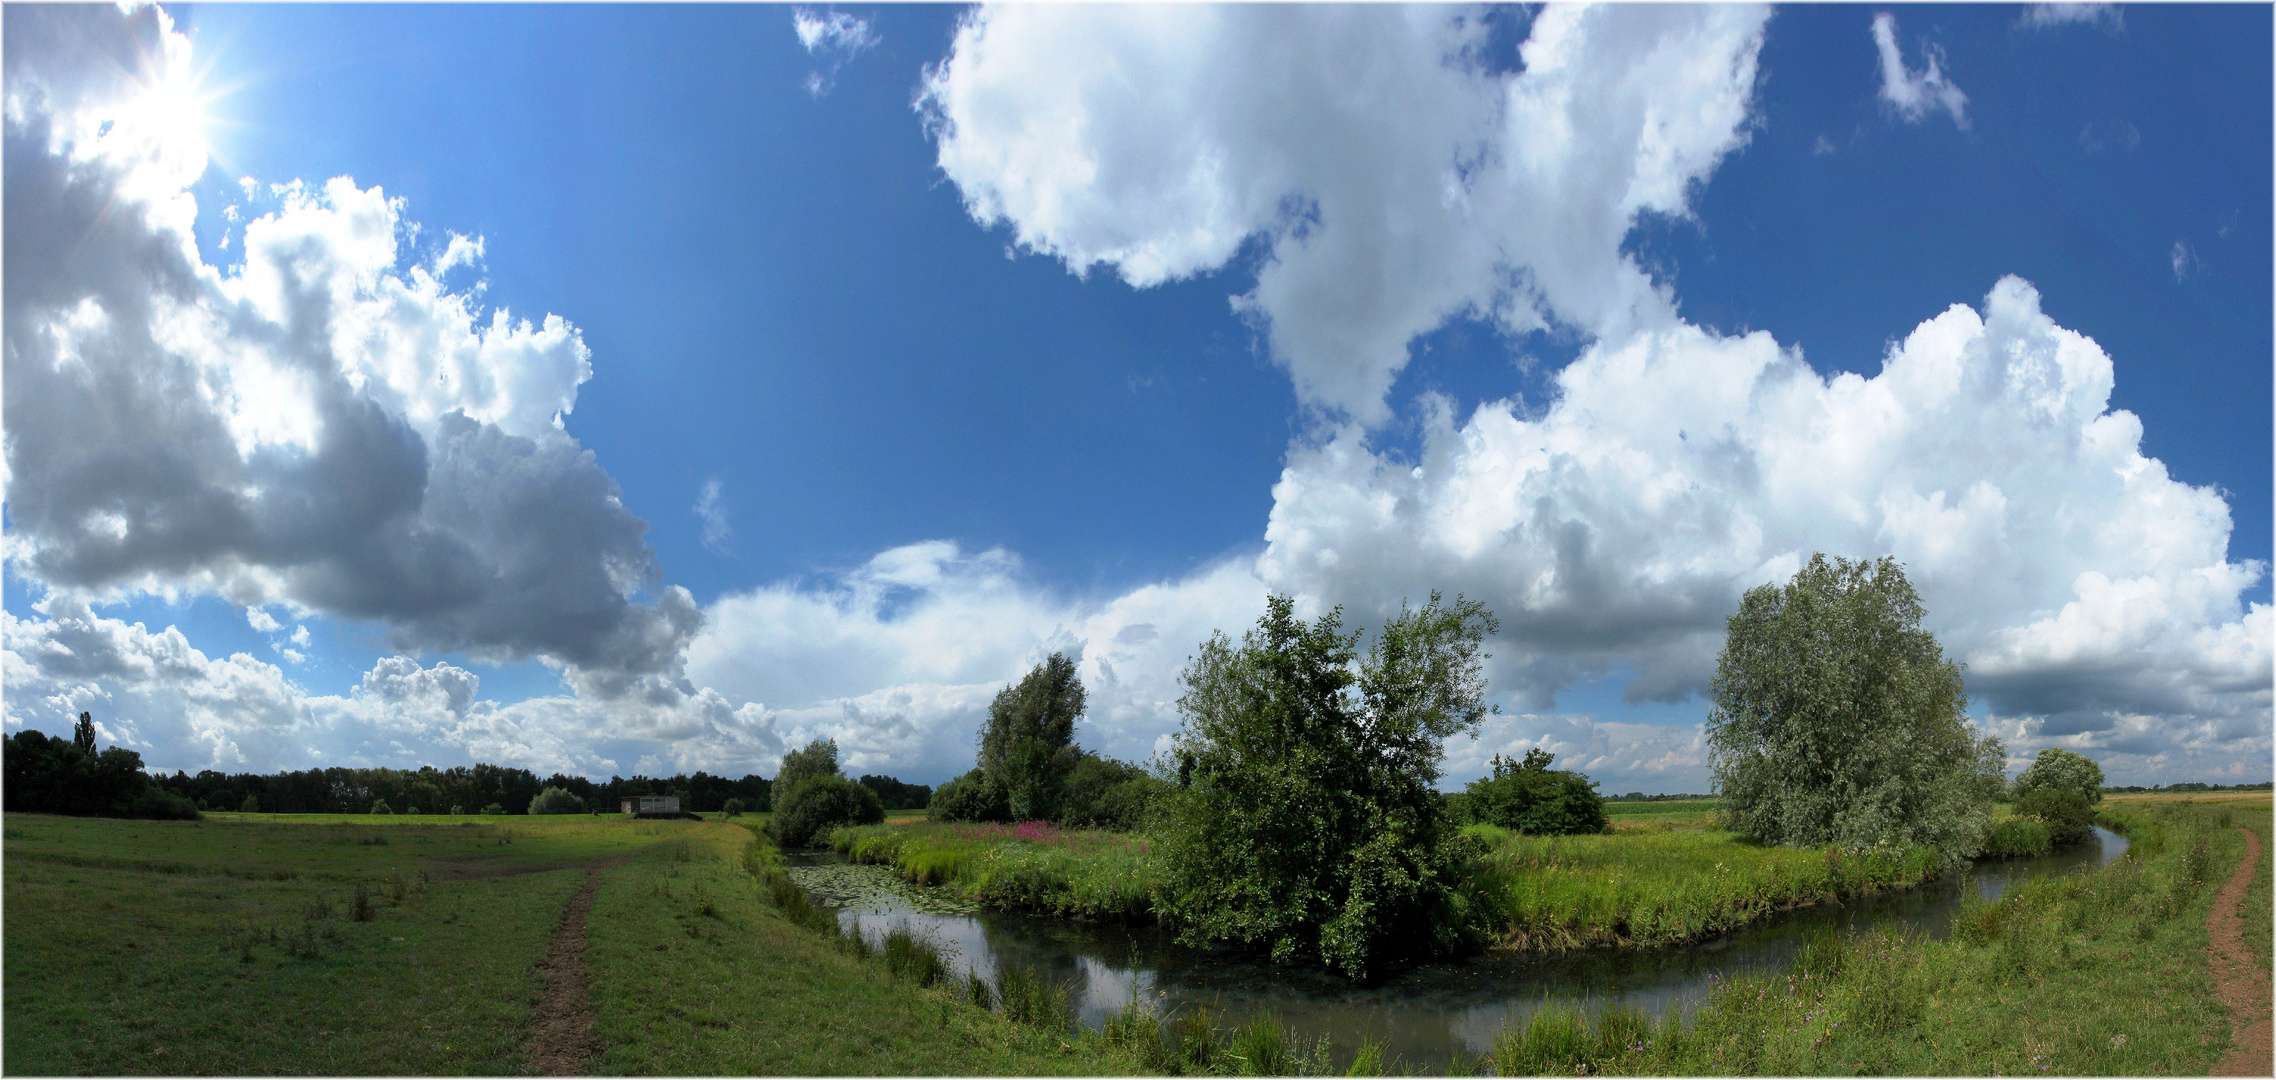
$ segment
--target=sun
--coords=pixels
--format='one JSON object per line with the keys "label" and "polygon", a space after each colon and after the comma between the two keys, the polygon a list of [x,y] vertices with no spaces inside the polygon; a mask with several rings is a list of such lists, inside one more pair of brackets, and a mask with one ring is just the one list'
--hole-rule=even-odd
{"label": "sun", "polygon": [[191,40],[174,28],[173,19],[162,10],[154,10],[156,32],[136,57],[127,95],[103,104],[81,119],[92,131],[83,131],[94,154],[126,162],[144,194],[162,196],[187,187],[203,173],[213,152],[208,133],[214,124],[214,107],[227,91],[210,83],[208,69],[195,64]]}

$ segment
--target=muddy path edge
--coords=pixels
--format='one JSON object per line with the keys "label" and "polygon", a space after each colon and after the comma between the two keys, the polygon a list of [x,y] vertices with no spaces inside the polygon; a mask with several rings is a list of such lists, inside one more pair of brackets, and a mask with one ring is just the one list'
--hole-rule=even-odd
{"label": "muddy path edge", "polygon": [[584,954],[586,923],[604,870],[623,863],[631,856],[619,855],[587,863],[583,884],[567,904],[546,956],[535,967],[544,978],[539,1000],[532,1013],[530,1033],[526,1051],[533,1073],[540,1076],[572,1076],[584,1074],[602,1051],[595,1033]]}
{"label": "muddy path edge", "polygon": [[2231,1048],[2210,1074],[2216,1076],[2269,1076],[2276,1067],[2276,1048],[2271,1048],[2276,1018],[2271,1016],[2270,983],[2245,943],[2246,921],[2239,908],[2262,855],[2260,837],[2252,830],[2238,826],[2248,842],[2245,856],[2217,895],[2207,922],[2209,941],[2207,950],[2218,998],[2234,1016]]}

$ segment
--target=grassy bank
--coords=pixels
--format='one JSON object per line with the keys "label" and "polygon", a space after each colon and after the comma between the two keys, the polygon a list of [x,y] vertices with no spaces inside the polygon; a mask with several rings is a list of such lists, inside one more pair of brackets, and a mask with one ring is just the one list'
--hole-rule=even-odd
{"label": "grassy bank", "polygon": [[1709,826],[1704,820],[1667,817],[1647,829],[1623,830],[1614,834],[1557,837],[1521,836],[1488,825],[1467,830],[1488,844],[1476,882],[1500,945],[1518,949],[1558,949],[1602,945],[1671,945],[1717,936],[1782,909],[1827,900],[1915,886],[1935,876],[1940,868],[1933,853],[1924,848],[1846,855],[1834,850],[1807,850],[1761,845]]}
{"label": "grassy bank", "polygon": [[[1632,1013],[1545,1010],[1524,1027],[1504,1030],[1485,1066],[1501,1073],[1743,1075],[1926,1074],[2202,1074],[2226,1051],[2231,1019],[2213,999],[2204,950],[2207,905],[2245,848],[2222,816],[2266,834],[2270,805],[2264,797],[2253,807],[2180,802],[2108,805],[2104,813],[2134,840],[2128,857],[2098,871],[2030,882],[1993,903],[1970,904],[1947,942],[1877,933],[1814,940],[1788,972],[1732,979],[1719,985],[1694,1019],[1653,1024]],[[2251,898],[2253,924],[2268,925],[2268,892],[2263,886]]]}
{"label": "grassy bank", "polygon": [[595,859],[626,857],[603,872],[586,932],[591,1004],[605,1050],[599,1072],[700,1074],[1119,1073],[1136,1068],[1132,1051],[1069,1039],[967,1005],[945,991],[914,986],[877,960],[850,955],[784,916],[742,862],[752,834],[731,823],[590,818],[215,814],[197,823],[7,815],[5,822],[4,1027],[0,1069],[15,1075],[528,1074],[531,1007],[543,984],[535,967]]}
{"label": "grassy bank", "polygon": [[1034,823],[1019,825],[912,823],[836,829],[830,845],[855,861],[893,866],[908,881],[951,888],[971,900],[998,906],[1086,920],[1137,923],[1151,922],[1158,871],[1146,839],[1125,833],[1063,830]]}

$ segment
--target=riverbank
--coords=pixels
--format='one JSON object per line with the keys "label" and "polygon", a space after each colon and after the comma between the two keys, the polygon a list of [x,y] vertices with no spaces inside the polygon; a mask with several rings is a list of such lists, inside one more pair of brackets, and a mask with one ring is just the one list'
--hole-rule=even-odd
{"label": "riverbank", "polygon": [[1915,887],[1937,877],[1941,868],[1934,852],[1922,847],[1847,855],[1837,849],[1799,849],[1762,845],[1716,828],[1706,819],[1660,823],[1651,829],[1596,835],[1551,837],[1519,835],[1487,825],[1466,830],[1487,845],[1475,878],[1476,893],[1487,907],[1499,947],[1523,951],[1560,950],[1598,946],[1665,946],[1691,943],[1727,934],[1772,914],[1795,907]]}
{"label": "riverbank", "polygon": [[[1498,1072],[1625,1075],[2052,1074],[2063,1075],[2204,1074],[2225,1056],[2240,1025],[2216,997],[2207,961],[2207,922],[2216,888],[2238,867],[2246,846],[2238,824],[2266,837],[2270,802],[2264,797],[2251,802],[2109,801],[2103,818],[2133,840],[2126,857],[2094,871],[2027,882],[1992,902],[1967,902],[1949,940],[1876,931],[1813,939],[1788,970],[1723,979],[1694,1017],[1652,1022],[1632,1013],[1543,1010],[1523,1026],[1505,1029],[1478,1065]],[[2271,918],[2265,872],[2255,871],[2242,891],[2245,923],[2265,928]]]}

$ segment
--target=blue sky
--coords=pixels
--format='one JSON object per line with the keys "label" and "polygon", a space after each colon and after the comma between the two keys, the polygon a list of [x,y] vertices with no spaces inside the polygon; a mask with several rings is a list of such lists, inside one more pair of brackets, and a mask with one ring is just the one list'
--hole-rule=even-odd
{"label": "blue sky", "polygon": [[[212,308],[340,332],[379,277],[436,283],[358,347],[401,358],[507,311],[534,324],[515,352],[466,361],[532,393],[420,405],[383,360],[341,361],[341,387],[406,433],[357,459],[329,417],[309,436],[259,434],[248,389],[208,419],[73,428],[72,362],[28,336],[84,300],[15,286],[87,250],[18,225],[33,204],[10,191],[8,726],[61,730],[84,707],[157,766],[230,769],[489,760],[598,775],[688,768],[769,773],[784,744],[835,736],[858,768],[933,782],[963,770],[984,700],[1051,648],[1082,650],[1095,701],[1085,745],[1141,759],[1173,728],[1176,667],[1209,629],[1239,630],[1274,588],[1368,624],[1433,586],[1484,597],[1505,618],[1494,681],[1507,716],[1450,749],[1450,775],[1475,774],[1494,751],[1544,744],[1617,790],[1702,790],[1698,728],[1722,615],[1813,550],[1904,558],[1950,651],[1971,664],[1972,713],[2019,757],[2051,744],[2097,753],[2122,780],[2269,777],[2271,81],[2266,7],[1830,7],[1654,13],[1280,9],[989,11],[943,7],[182,5],[65,32],[9,11],[10,125],[10,173],[82,151],[30,131],[127,107],[140,83],[101,86],[92,40],[162,55],[169,32],[201,88],[203,170],[165,175],[195,212],[144,214],[150,236],[192,234]],[[160,454],[247,509],[249,540],[184,526],[131,470],[128,431],[200,446],[208,428],[240,433],[222,467]],[[281,317],[240,295],[257,219],[339,256],[334,308]],[[114,341],[118,378],[255,386],[235,348],[281,348],[238,315],[139,353]],[[424,508],[385,510],[272,492],[358,490],[407,469],[426,477]],[[506,458],[472,449],[489,431],[568,455],[524,489]],[[393,258],[353,269],[350,203],[392,218]],[[586,583],[467,601],[450,583],[490,574]],[[469,511],[443,519],[445,462],[466,462]],[[97,496],[41,495],[92,468],[111,485]],[[1875,378],[1906,339],[1913,368],[1958,377]],[[85,286],[106,313],[139,287],[125,278]],[[199,662],[152,666],[170,625]],[[115,148],[110,181],[126,191],[144,176]],[[454,235],[481,240],[474,258],[444,260]],[[75,458],[58,431],[100,431]],[[436,427],[455,404],[481,431]]]}

